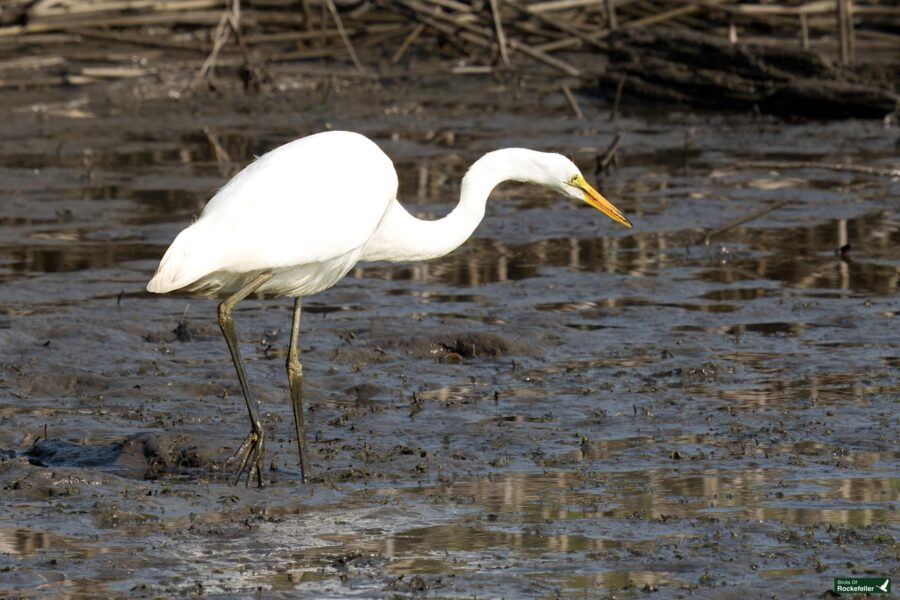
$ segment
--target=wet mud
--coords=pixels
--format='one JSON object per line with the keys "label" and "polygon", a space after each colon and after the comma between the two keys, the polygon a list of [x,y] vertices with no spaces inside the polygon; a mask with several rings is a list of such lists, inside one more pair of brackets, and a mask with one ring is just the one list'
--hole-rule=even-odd
{"label": "wet mud", "polygon": [[[880,121],[786,123],[752,116],[624,111],[614,122],[601,100],[580,96],[586,119],[573,119],[561,95],[522,81],[459,79],[387,84],[325,82],[266,98],[210,98],[142,101],[134,95],[73,91],[51,98],[4,92],[0,170],[0,595],[73,597],[254,596],[270,598],[499,597],[735,598],[821,596],[838,576],[898,573],[898,471],[900,184],[896,178],[812,168],[761,169],[738,166],[749,160],[845,163],[897,167],[898,128]],[[238,332],[268,434],[265,489],[232,485],[227,461],[248,432],[247,415],[210,299],[147,295],[143,290],[167,244],[235,168],[281,142],[326,128],[357,129],[379,142],[399,167],[402,200],[422,217],[442,217],[456,201],[460,177],[481,152],[516,145],[567,152],[590,174],[617,130],[625,133],[616,168],[597,177],[598,188],[633,220],[630,231],[538,188],[509,184],[496,191],[474,239],[446,258],[419,265],[360,264],[339,286],[306,300],[301,343],[313,479],[300,481],[284,362],[291,317],[289,301],[251,297],[235,310]],[[782,198],[788,205],[704,242],[706,232]],[[347,184],[364,188],[348,164]]]}

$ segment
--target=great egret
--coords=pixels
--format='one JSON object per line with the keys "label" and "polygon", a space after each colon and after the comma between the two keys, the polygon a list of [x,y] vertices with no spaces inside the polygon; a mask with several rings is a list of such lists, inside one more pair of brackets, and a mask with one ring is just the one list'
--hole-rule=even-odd
{"label": "great egret", "polygon": [[412,216],[397,202],[398,179],[391,160],[375,143],[360,134],[335,131],[311,135],[280,146],[259,158],[236,175],[210,200],[198,220],[180,232],[166,252],[146,290],[156,293],[187,291],[225,298],[218,306],[218,320],[229,349],[249,413],[252,429],[233,458],[239,461],[236,480],[247,470],[248,484],[255,470],[259,487],[263,485],[261,472],[265,439],[258,406],[251,393],[235,333],[232,310],[237,303],[256,291],[295,298],[287,367],[298,445],[302,481],[309,475],[302,406],[302,374],[298,346],[302,297],[333,287],[358,261],[415,261],[441,257],[461,245],[481,222],[489,194],[499,183],[510,180],[535,183],[577,200],[582,200],[628,228],[631,224],[624,215],[587,183],[578,168],[562,155],[517,148],[500,149],[486,154],[473,164],[462,181],[459,204],[444,218],[428,222]]}

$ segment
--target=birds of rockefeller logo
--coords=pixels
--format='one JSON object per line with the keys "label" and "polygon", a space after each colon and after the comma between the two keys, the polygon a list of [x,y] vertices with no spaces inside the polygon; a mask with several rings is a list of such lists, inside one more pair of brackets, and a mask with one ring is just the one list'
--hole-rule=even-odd
{"label": "birds of rockefeller logo", "polygon": [[834,579],[834,583],[833,592],[838,594],[847,593],[857,594],[861,593],[872,594],[889,594],[892,592],[891,585],[891,579],[883,577],[857,578],[843,577]]}

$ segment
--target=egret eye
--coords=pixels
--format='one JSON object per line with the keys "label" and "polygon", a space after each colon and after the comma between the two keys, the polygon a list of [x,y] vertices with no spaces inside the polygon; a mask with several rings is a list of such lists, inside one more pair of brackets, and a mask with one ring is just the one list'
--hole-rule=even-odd
{"label": "egret eye", "polygon": [[579,179],[579,175],[575,174],[577,175],[574,175],[570,178],[569,183],[574,185],[577,184],[577,183]]}

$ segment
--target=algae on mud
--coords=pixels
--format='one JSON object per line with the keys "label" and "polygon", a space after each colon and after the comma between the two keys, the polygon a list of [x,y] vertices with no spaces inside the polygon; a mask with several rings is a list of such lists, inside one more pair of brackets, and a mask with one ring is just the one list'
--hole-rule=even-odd
{"label": "algae on mud", "polygon": [[[800,123],[699,114],[629,115],[614,124],[626,133],[619,168],[603,178],[604,191],[636,218],[634,231],[601,226],[581,209],[518,186],[502,187],[489,204],[485,222],[459,251],[432,264],[359,266],[341,285],[309,300],[304,346],[311,449],[318,480],[301,486],[294,459],[290,407],[282,375],[288,303],[249,301],[239,309],[249,373],[271,432],[269,486],[262,491],[229,486],[220,466],[245,433],[246,416],[209,300],[149,298],[141,291],[167,241],[224,180],[202,127],[210,127],[236,162],[328,124],[372,135],[399,164],[402,198],[424,216],[445,214],[465,166],[488,148],[519,145],[571,151],[584,172],[615,134],[604,107],[582,97],[586,120],[571,120],[555,96],[514,95],[507,85],[454,80],[421,87],[388,87],[333,94],[327,104],[316,90],[242,103],[206,98],[141,103],[70,96],[92,119],[7,103],[0,149],[3,213],[0,219],[0,489],[5,505],[0,524],[1,594],[96,596],[255,593],[260,586],[268,597],[498,596],[515,597],[595,596],[747,597],[772,584],[806,597],[829,590],[833,576],[897,571],[897,454],[898,342],[896,330],[900,243],[896,179],[833,171],[737,169],[735,162],[758,159],[853,161],[892,166],[898,129],[874,122]],[[701,233],[782,197],[791,204],[703,246]]]}

